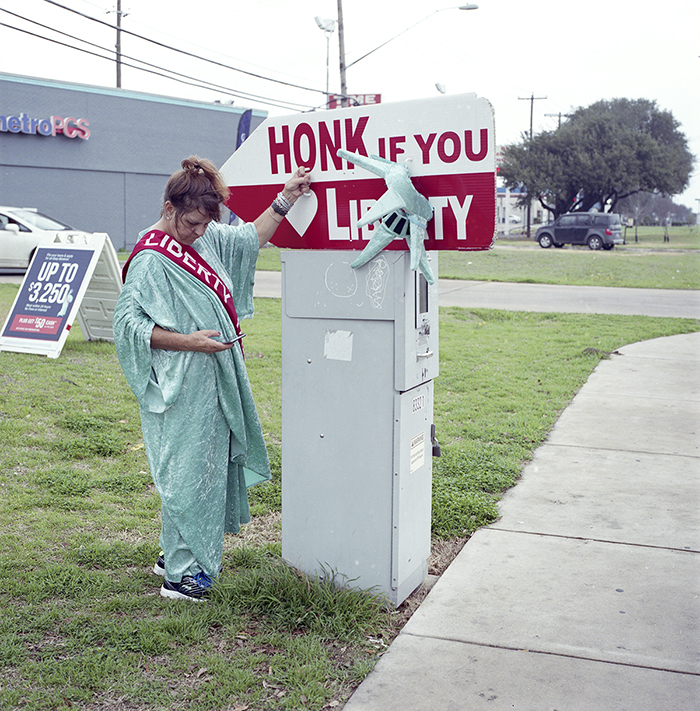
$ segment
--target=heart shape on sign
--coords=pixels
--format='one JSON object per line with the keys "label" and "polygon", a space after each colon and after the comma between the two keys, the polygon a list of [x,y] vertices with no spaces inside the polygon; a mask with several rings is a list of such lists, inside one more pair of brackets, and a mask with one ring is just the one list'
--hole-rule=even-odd
{"label": "heart shape on sign", "polygon": [[287,220],[297,233],[301,236],[303,236],[314,218],[318,209],[318,199],[316,195],[313,191],[309,191],[297,200],[290,212],[287,215]]}

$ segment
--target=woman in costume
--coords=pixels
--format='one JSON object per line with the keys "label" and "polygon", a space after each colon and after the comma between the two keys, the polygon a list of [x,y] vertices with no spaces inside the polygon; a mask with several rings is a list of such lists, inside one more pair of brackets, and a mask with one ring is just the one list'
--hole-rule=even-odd
{"label": "woman in costume", "polygon": [[224,532],[238,533],[240,524],[251,521],[246,488],[271,478],[267,452],[245,368],[239,319],[253,316],[253,279],[259,247],[267,243],[295,201],[309,189],[310,179],[304,168],[299,168],[271,205],[254,222],[235,227],[219,223],[220,207],[229,195],[224,179],[210,161],[191,155],[167,181],[160,220],[142,234],[123,270],[124,285],[114,313],[114,337],[120,364],[140,406],[144,442],[154,482],[162,501],[161,554],[153,570],[164,577],[160,595],[169,598],[204,600],[221,568]]}

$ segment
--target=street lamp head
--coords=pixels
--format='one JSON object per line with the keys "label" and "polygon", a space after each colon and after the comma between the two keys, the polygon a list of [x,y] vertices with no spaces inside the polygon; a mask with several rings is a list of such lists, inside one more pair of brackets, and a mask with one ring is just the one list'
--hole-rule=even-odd
{"label": "street lamp head", "polygon": [[478,9],[479,5],[471,3],[467,3],[467,4],[461,6],[460,5],[458,9],[463,10],[473,10]]}
{"label": "street lamp head", "polygon": [[317,15],[314,19],[319,28],[326,32],[332,33],[334,30],[336,20],[332,19],[324,19]]}

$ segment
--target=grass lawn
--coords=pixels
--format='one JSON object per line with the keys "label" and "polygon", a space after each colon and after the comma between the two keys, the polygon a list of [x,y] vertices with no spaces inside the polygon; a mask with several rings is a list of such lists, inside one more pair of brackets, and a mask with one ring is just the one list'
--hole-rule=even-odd
{"label": "grass lawn", "polygon": [[628,287],[671,289],[700,289],[700,251],[662,251],[650,253],[640,250],[600,252],[581,248],[543,249],[538,246],[505,246],[498,244],[495,248],[486,252],[439,252],[439,273],[441,278],[454,279],[591,286]]}
{"label": "grass lawn", "polygon": [[[635,244],[633,230],[628,230],[627,243],[610,251],[592,251],[585,247],[572,247],[543,249],[533,240],[514,236],[496,240],[494,249],[482,252],[461,252],[447,251],[439,253],[439,278],[510,282],[675,289],[700,289],[700,227],[672,227],[670,243],[663,243],[663,229],[639,227],[639,241]],[[273,246],[261,250],[258,266],[260,270],[280,271],[279,250]]]}
{"label": "grass lawn", "polygon": [[[241,536],[226,537],[223,575],[212,602],[202,605],[163,600],[158,594],[160,582],[150,571],[158,553],[159,501],[148,472],[136,403],[122,375],[112,344],[85,342],[76,323],[59,359],[0,352],[0,562],[4,583],[0,592],[0,708],[9,710],[126,709],[133,711],[225,710],[259,711],[339,708],[400,629],[417,598],[411,598],[397,612],[389,612],[371,596],[308,580],[280,563],[281,344],[279,299],[258,299],[256,318],[246,323],[248,368],[274,469],[272,482],[250,490],[254,519]],[[434,466],[433,509],[434,550],[460,546],[475,529],[498,518],[497,503],[503,491],[515,483],[525,463],[602,357],[626,343],[700,329],[697,320],[528,313],[448,308],[440,311],[441,376],[435,381],[435,422],[443,453]],[[0,322],[4,321],[18,287],[0,283]],[[432,560],[433,572],[440,572],[441,561]],[[541,357],[555,351],[558,358]]]}

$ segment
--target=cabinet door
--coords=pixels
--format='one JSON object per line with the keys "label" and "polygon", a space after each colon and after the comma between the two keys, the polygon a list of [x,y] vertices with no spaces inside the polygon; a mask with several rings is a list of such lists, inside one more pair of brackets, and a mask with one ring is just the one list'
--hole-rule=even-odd
{"label": "cabinet door", "polygon": [[430,381],[408,391],[396,394],[394,441],[393,501],[392,532],[392,603],[399,604],[425,580],[430,550],[432,471],[433,382]]}

